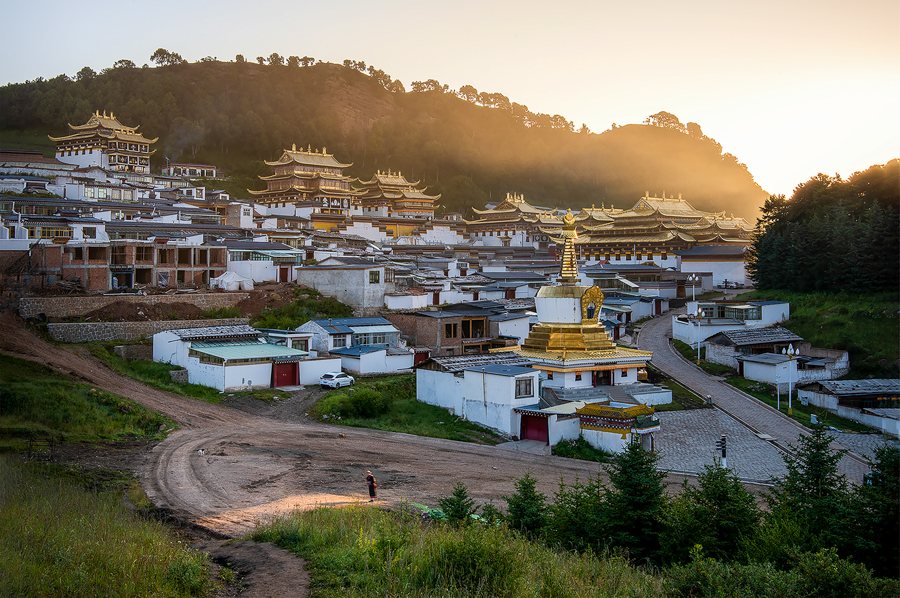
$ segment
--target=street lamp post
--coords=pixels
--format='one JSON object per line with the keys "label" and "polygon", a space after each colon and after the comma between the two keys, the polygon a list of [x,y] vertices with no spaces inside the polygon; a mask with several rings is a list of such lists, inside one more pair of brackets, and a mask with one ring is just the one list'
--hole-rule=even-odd
{"label": "street lamp post", "polygon": [[791,343],[787,349],[782,349],[782,354],[787,356],[789,361],[788,370],[789,379],[788,394],[789,402],[788,415],[792,415],[792,396],[791,392],[792,378],[792,365],[791,363],[795,357],[799,355],[799,349],[794,349]]}
{"label": "street lamp post", "polygon": [[695,300],[695,285],[700,281],[700,277],[695,273],[687,277],[686,281],[691,284],[692,288],[692,301]]}
{"label": "street lamp post", "polygon": [[697,356],[696,363],[699,367],[700,363],[700,329],[702,313],[702,310],[698,304],[696,313],[697,323]]}

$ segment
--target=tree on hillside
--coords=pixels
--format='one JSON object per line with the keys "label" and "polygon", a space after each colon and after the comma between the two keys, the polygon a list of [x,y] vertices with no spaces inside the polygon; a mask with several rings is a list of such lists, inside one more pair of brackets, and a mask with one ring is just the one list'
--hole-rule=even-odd
{"label": "tree on hillside", "polygon": [[237,54],[235,60],[236,63],[245,63],[246,61],[245,57],[241,54]]}
{"label": "tree on hillside", "polygon": [[686,128],[675,115],[664,111],[649,116],[646,122],[651,125],[663,128],[672,129],[684,133],[688,132]]}
{"label": "tree on hillside", "polygon": [[527,472],[523,477],[516,480],[515,485],[515,491],[512,495],[504,497],[507,503],[507,511],[506,520],[512,528],[520,531],[530,536],[535,536],[541,534],[547,522],[546,512],[547,508],[545,496],[536,490],[537,480]]}
{"label": "tree on hillside", "polygon": [[273,53],[269,55],[267,61],[270,66],[280,66],[284,64],[284,58],[277,53]]}
{"label": "tree on hillside", "polygon": [[183,59],[179,53],[171,52],[163,48],[158,48],[150,57],[151,62],[155,63],[159,66],[167,66],[186,63],[186,60]]}
{"label": "tree on hillside", "polygon": [[288,57],[287,61],[287,65],[291,67],[299,67],[300,65],[300,59],[297,55],[293,55]]}
{"label": "tree on hillside", "polygon": [[857,488],[858,527],[855,535],[867,544],[861,548],[866,558],[864,562],[875,569],[876,575],[896,579],[900,577],[900,508],[900,452],[897,448],[886,445],[875,449],[875,459],[868,459],[871,470],[864,483]]}
{"label": "tree on hillside", "polygon": [[86,66],[79,70],[75,77],[76,81],[88,81],[94,79],[96,76],[96,72],[88,66]]}
{"label": "tree on hillside", "polygon": [[467,101],[471,102],[475,102],[479,98],[479,94],[476,88],[470,85],[464,85],[459,88],[458,93],[459,96]]}
{"label": "tree on hillside", "polygon": [[658,470],[656,464],[661,455],[643,449],[640,442],[630,442],[623,451],[615,455],[612,463],[604,466],[608,474],[612,488],[605,488],[604,507],[605,535],[610,546],[627,548],[638,563],[658,562],[663,509],[666,502],[663,483],[666,473]]}
{"label": "tree on hillside", "polygon": [[137,67],[134,62],[130,60],[126,59],[120,59],[113,64],[113,68],[118,69],[133,69]]}

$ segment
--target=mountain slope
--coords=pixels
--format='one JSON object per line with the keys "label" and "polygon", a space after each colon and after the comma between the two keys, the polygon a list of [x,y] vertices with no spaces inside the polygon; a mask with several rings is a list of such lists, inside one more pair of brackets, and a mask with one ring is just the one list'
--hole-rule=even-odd
{"label": "mountain slope", "polygon": [[263,188],[256,175],[270,173],[261,161],[277,159],[290,144],[318,149],[325,148],[343,162],[354,162],[347,174],[367,178],[378,169],[400,170],[411,180],[422,179],[432,193],[441,192],[446,209],[462,209],[516,191],[537,205],[579,208],[593,204],[631,206],[646,190],[654,194],[681,195],[701,210],[733,212],[754,221],[766,195],[746,169],[695,126],[691,134],[663,126],[628,125],[597,134],[573,131],[563,117],[532,114],[524,107],[506,100],[500,107],[481,106],[446,91],[389,92],[374,77],[345,66],[321,63],[305,67],[210,61],[153,68],[112,68],[97,74],[82,70],[74,81],[63,76],[0,87],[0,134],[5,139],[24,134],[65,134],[68,123],[82,124],[94,110],[113,111],[124,124],[136,126],[148,137],[160,137],[153,163],[156,168],[170,160],[211,162],[245,176],[248,184]]}

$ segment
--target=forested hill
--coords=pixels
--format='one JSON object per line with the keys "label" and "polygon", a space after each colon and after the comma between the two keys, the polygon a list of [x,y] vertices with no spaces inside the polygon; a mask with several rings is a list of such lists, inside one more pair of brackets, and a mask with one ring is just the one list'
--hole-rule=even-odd
{"label": "forested hill", "polygon": [[126,59],[98,74],[86,67],[73,79],[63,76],[0,87],[0,144],[7,147],[40,141],[49,156],[53,147],[44,135],[67,135],[68,123],[83,124],[95,110],[113,112],[123,124],[139,127],[146,137],[160,137],[152,165],[157,170],[166,159],[217,164],[258,188],[264,187],[255,175],[271,173],[262,160],[275,160],[294,143],[299,147],[325,148],[342,162],[353,163],[347,174],[368,178],[377,169],[400,171],[411,180],[422,179],[432,193],[441,192],[446,209],[461,209],[518,192],[533,204],[576,208],[593,205],[628,207],[646,192],[671,196],[680,193],[698,209],[732,212],[754,222],[767,196],[743,165],[693,123],[682,124],[675,116],[662,112],[647,119],[649,124],[621,126],[596,134],[559,116],[536,114],[498,93],[483,93],[464,85],[458,93],[433,80],[413,83],[410,91],[381,71],[353,61],[331,64],[223,62],[211,60],[138,69]]}

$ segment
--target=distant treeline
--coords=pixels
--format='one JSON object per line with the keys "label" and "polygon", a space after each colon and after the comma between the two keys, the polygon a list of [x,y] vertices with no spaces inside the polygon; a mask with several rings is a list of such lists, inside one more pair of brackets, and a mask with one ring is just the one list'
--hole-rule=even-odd
{"label": "distant treeline", "polygon": [[159,66],[141,68],[125,58],[98,73],[86,66],[72,78],[63,75],[0,87],[0,133],[41,140],[49,153],[45,134],[66,135],[67,123],[81,124],[96,110],[112,112],[126,125],[135,126],[148,137],[161,137],[151,165],[158,169],[166,159],[213,163],[263,188],[256,175],[272,173],[262,161],[277,159],[290,146],[324,148],[343,162],[353,162],[346,174],[367,178],[378,169],[399,170],[411,180],[422,179],[432,193],[442,193],[443,210],[463,209],[503,198],[510,191],[521,193],[533,204],[576,208],[594,205],[628,207],[646,192],[684,195],[696,208],[712,211],[728,210],[753,220],[766,196],[743,165],[693,123],[682,124],[677,117],[664,111],[650,116],[643,124],[616,126],[598,134],[559,115],[538,114],[498,93],[480,92],[468,84],[455,91],[435,80],[413,81],[409,90],[381,70],[363,62],[347,60],[344,65],[317,62],[311,57],[273,55],[225,62],[210,57],[188,64],[176,53],[159,48],[150,59]]}
{"label": "distant treeline", "polygon": [[846,180],[821,174],[798,186],[789,201],[784,195],[772,196],[765,202],[748,269],[758,288],[763,290],[872,292],[897,291],[900,286],[900,160],[895,159],[882,166],[878,165],[854,174]]}

